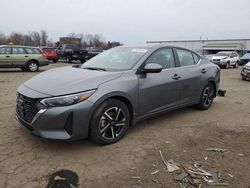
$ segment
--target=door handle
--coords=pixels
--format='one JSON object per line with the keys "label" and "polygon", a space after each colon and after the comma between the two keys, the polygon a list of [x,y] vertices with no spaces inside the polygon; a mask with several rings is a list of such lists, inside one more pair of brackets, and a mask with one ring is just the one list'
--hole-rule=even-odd
{"label": "door handle", "polygon": [[6,58],[9,58],[11,56],[6,56]]}
{"label": "door handle", "polygon": [[201,72],[204,74],[207,72],[206,69],[203,68]]}
{"label": "door handle", "polygon": [[29,57],[30,56],[25,56],[25,58]]}
{"label": "door handle", "polygon": [[177,80],[181,78],[179,75],[175,74],[174,75],[172,78],[172,79]]}

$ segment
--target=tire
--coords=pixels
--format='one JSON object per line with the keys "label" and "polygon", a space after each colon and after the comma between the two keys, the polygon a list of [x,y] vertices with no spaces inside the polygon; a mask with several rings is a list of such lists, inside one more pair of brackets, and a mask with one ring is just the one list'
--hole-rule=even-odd
{"label": "tire", "polygon": [[213,100],[215,96],[216,95],[214,86],[210,83],[208,83],[203,89],[201,95],[199,103],[196,105],[197,109],[202,110],[206,110],[210,108],[213,102]]}
{"label": "tire", "polygon": [[57,63],[58,61],[58,59],[54,59],[53,62],[53,63]]}
{"label": "tire", "polygon": [[68,63],[72,63],[72,59],[71,56],[67,56],[66,61]]}
{"label": "tire", "polygon": [[234,66],[234,68],[238,68],[239,64],[239,62],[237,61]]}
{"label": "tire", "polygon": [[245,82],[246,78],[245,76],[244,76],[242,76],[242,80],[244,80]]}
{"label": "tire", "polygon": [[98,144],[103,145],[112,144],[118,141],[124,136],[127,131],[129,127],[130,121],[130,113],[127,106],[122,102],[120,100],[114,99],[109,99],[101,104],[98,108],[94,113],[90,124],[90,137],[92,141]]}
{"label": "tire", "polygon": [[228,69],[229,67],[229,62],[227,62],[225,66],[225,69]]}
{"label": "tire", "polygon": [[27,64],[27,70],[30,72],[35,72],[39,70],[39,63],[35,61],[29,61]]}

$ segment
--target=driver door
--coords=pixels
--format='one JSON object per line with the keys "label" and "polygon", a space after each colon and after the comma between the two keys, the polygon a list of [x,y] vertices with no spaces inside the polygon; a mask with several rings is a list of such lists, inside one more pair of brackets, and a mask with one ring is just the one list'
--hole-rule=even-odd
{"label": "driver door", "polygon": [[139,97],[140,115],[150,114],[156,112],[170,108],[178,105],[178,101],[180,100],[179,85],[177,81],[174,77],[173,68],[175,68],[175,63],[173,51],[171,48],[163,48],[154,52],[146,61],[144,66],[147,64],[153,63],[160,64],[163,68],[160,73],[150,73],[138,75],[139,83]]}

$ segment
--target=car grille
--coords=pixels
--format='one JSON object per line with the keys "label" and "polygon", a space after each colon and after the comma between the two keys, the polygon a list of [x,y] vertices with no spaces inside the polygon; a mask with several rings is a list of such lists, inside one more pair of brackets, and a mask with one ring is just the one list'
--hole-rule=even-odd
{"label": "car grille", "polygon": [[213,62],[220,62],[220,59],[213,59]]}
{"label": "car grille", "polygon": [[19,117],[22,118],[23,121],[30,124],[35,116],[38,112],[38,108],[36,106],[36,101],[37,103],[38,99],[33,99],[25,96],[19,93],[17,93],[16,106],[16,112]]}
{"label": "car grille", "polygon": [[250,67],[245,67],[243,70],[244,72],[249,73],[250,73]]}

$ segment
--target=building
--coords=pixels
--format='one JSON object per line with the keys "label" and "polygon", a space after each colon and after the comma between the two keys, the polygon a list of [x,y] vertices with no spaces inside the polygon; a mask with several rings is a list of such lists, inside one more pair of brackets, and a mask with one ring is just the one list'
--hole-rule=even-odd
{"label": "building", "polygon": [[221,40],[194,40],[166,41],[149,41],[146,43],[165,43],[170,45],[183,47],[186,48],[191,49],[203,55],[208,56],[212,55],[220,51],[236,51],[241,55],[246,54],[244,53],[250,52],[250,39],[225,39]]}
{"label": "building", "polygon": [[67,37],[60,37],[59,40],[60,45],[63,44],[75,44],[80,46],[81,44],[81,38]]}

